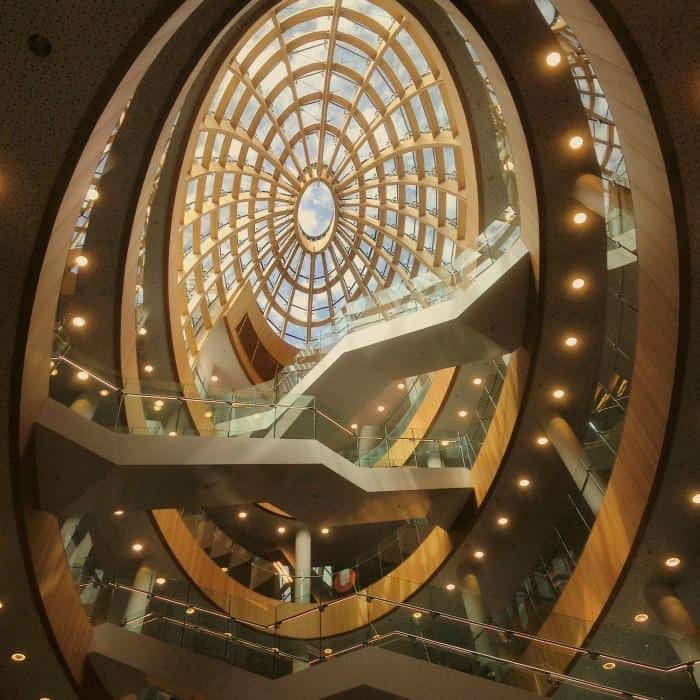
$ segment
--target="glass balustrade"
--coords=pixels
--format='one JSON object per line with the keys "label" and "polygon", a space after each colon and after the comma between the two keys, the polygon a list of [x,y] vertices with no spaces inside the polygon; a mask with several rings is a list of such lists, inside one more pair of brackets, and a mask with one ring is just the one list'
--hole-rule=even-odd
{"label": "glass balustrade", "polygon": [[[373,645],[432,663],[531,691],[539,695],[581,699],[611,697],[645,700],[700,698],[690,672],[698,660],[679,658],[677,640],[635,626],[610,628],[604,643],[593,648],[578,647],[539,637],[521,629],[465,618],[462,591],[418,584],[390,576],[340,599],[315,598],[311,604],[279,603],[257,612],[255,620],[233,615],[234,604],[226,595],[194,588],[190,583],[155,574],[135,585],[133,575],[105,577],[100,571],[84,567],[75,574],[86,609],[94,623],[108,622],[231,664],[274,679]],[[412,589],[418,591],[404,603],[393,600],[386,591]],[[337,635],[338,618],[355,620],[357,629]],[[559,616],[561,628],[582,627],[586,622],[575,618]],[[576,660],[576,673],[563,671]],[[216,608],[206,598],[220,601]]]}
{"label": "glass balustrade", "polygon": [[[370,550],[362,552],[342,566],[323,566],[313,567],[310,579],[312,597],[327,600],[341,598],[351,594],[357,589],[366,587],[390,574],[418,549],[434,527],[425,519],[412,519],[400,525],[395,531],[378,541],[377,545]],[[226,574],[251,590],[269,597],[288,602],[292,600],[296,577],[292,568],[282,562],[266,560],[249,552],[222,530],[216,522],[205,511],[195,514],[183,514],[183,520],[197,543]]]}
{"label": "glass balustrade", "polygon": [[[476,458],[489,426],[503,379],[507,358],[494,364],[493,378],[486,384],[484,395],[466,432],[441,431],[407,427],[429,386],[429,379],[418,377],[415,392],[411,392],[391,413],[387,422],[371,432],[346,427],[318,408],[313,397],[301,396],[289,403],[275,403],[272,397],[258,387],[248,387],[218,397],[202,399],[183,396],[179,385],[158,383],[162,393],[129,392],[76,363],[64,354],[52,359],[50,393],[53,399],[72,408],[86,418],[114,431],[168,437],[205,435],[231,438],[240,437],[278,439],[316,439],[359,467],[414,467],[419,468],[470,467]],[[211,430],[203,433],[194,426],[190,418],[194,406]]]}

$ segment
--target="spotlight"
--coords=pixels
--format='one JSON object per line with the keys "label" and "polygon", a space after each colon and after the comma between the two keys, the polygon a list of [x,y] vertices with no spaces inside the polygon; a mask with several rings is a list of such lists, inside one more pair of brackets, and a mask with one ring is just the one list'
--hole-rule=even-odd
{"label": "spotlight", "polygon": [[553,51],[548,54],[545,59],[548,66],[553,68],[558,66],[561,62],[562,58],[561,54],[557,51]]}

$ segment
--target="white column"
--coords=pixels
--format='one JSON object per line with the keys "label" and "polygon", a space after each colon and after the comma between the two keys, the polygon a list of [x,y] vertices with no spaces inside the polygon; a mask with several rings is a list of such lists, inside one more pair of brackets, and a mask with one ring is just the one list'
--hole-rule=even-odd
{"label": "white column", "polygon": [[92,420],[96,410],[96,405],[94,401],[85,395],[81,395],[75,399],[71,405],[71,409],[88,420]]}
{"label": "white column", "polygon": [[597,515],[602,505],[604,489],[593,472],[591,462],[581,443],[566,420],[558,416],[551,419],[547,425],[547,436],[563,462],[593,513]]}
{"label": "white column", "polygon": [[127,602],[124,614],[124,621],[135,621],[126,625],[127,630],[137,632],[141,632],[143,625],[143,617],[148,610],[150,599],[148,594],[152,592],[155,574],[151,567],[146,564],[141,564],[138,569],[135,575],[133,585],[139,592],[135,592],[131,593]]}
{"label": "white column", "polygon": [[72,540],[80,521],[80,517],[69,517],[64,522],[61,528],[61,534],[63,545],[69,558],[75,547]]}
{"label": "white column", "polygon": [[[489,618],[476,573],[467,573],[463,579],[462,594],[466,616],[469,620],[482,623],[489,623]],[[496,655],[493,633],[473,624],[470,628],[474,642],[474,649],[485,654]],[[489,666],[491,662],[481,657],[477,657],[480,666]]]}
{"label": "white column", "polygon": [[[650,604],[653,612],[665,628],[668,634],[668,640],[681,662],[694,660],[700,658],[700,630],[691,616],[687,608],[669,584],[656,583],[645,586],[645,595]],[[700,687],[700,663],[694,667],[694,676],[696,684]]]}
{"label": "white column", "polygon": [[301,603],[308,603],[310,599],[311,583],[310,579],[311,571],[311,538],[309,530],[305,528],[301,528],[296,532],[295,539],[295,570],[294,593],[294,601]]}

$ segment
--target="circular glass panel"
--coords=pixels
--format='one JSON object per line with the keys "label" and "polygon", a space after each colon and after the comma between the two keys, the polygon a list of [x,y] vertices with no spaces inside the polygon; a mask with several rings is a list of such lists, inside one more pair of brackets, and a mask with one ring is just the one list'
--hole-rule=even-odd
{"label": "circular glass panel", "polygon": [[297,223],[302,234],[312,240],[317,240],[324,236],[335,222],[335,200],[332,192],[326,183],[320,180],[315,180],[308,185],[300,197],[297,212]]}

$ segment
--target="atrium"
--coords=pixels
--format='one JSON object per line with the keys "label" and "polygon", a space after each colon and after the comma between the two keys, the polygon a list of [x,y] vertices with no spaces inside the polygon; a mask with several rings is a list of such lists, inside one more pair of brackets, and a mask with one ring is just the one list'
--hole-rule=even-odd
{"label": "atrium", "polygon": [[218,700],[222,698],[313,700],[602,700],[700,700],[700,469],[698,465],[700,317],[700,226],[691,215],[700,197],[700,3],[641,0],[69,0],[7,0],[0,15],[3,109],[0,118],[0,220],[3,236],[0,469],[0,700]]}

